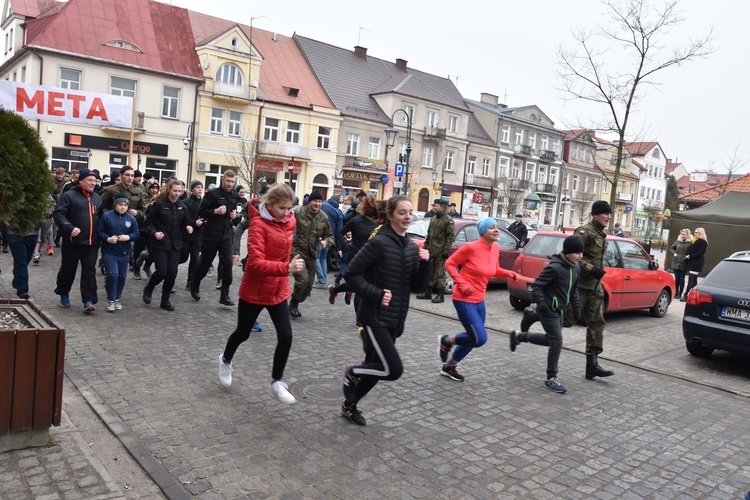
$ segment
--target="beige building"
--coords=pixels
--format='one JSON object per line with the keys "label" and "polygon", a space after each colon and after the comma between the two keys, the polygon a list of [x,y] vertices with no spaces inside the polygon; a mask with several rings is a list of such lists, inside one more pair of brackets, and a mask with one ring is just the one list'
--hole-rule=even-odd
{"label": "beige building", "polygon": [[613,186],[617,153],[617,146],[610,141],[594,136],[594,140],[596,144],[596,161],[603,174],[601,198],[609,202],[611,198],[612,190],[615,191],[616,202],[613,208],[613,218],[615,223],[619,222],[624,233],[629,237],[633,231],[635,203],[638,183],[638,176],[633,173],[632,157],[626,154],[622,160],[617,186]]}

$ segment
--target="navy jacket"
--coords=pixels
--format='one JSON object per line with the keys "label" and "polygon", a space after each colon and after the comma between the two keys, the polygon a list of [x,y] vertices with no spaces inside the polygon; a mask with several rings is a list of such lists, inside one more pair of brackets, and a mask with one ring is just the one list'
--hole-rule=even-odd
{"label": "navy jacket", "polygon": [[[137,239],[140,235],[139,227],[137,221],[133,216],[126,212],[120,216],[116,211],[112,210],[100,216],[98,224],[98,231],[101,242],[101,246],[102,254],[129,255],[131,251],[131,241]],[[114,235],[126,235],[130,236],[130,240],[113,244],[107,242],[106,239]]]}
{"label": "navy jacket", "polygon": [[343,225],[343,215],[339,209],[339,203],[337,198],[333,197],[328,200],[329,201],[323,203],[321,209],[328,217],[335,240],[335,246],[337,250],[342,250],[342,246],[341,243],[336,235],[338,235]]}

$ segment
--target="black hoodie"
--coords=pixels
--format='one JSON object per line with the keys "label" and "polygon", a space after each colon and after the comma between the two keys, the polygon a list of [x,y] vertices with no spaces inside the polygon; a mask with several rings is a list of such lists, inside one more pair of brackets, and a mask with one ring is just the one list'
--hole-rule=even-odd
{"label": "black hoodie", "polygon": [[552,310],[561,314],[570,303],[574,311],[580,311],[580,305],[578,291],[578,283],[580,272],[579,264],[573,264],[561,253],[552,256],[549,264],[532,284],[532,294],[536,303],[545,302]]}

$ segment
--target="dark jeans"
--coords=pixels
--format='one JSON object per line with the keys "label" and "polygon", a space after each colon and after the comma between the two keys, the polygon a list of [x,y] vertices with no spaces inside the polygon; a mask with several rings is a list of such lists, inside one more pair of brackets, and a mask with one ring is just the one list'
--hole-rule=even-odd
{"label": "dark jeans", "polygon": [[188,282],[192,282],[195,276],[196,270],[198,266],[201,249],[201,240],[199,239],[194,241],[183,241],[183,246],[181,253],[180,263],[183,263],[189,260],[188,269],[188,276],[187,278]]}
{"label": "dark jeans", "polygon": [[201,259],[195,273],[193,283],[198,286],[207,273],[217,253],[219,254],[219,260],[222,265],[219,270],[218,277],[222,282],[222,289],[227,291],[232,282],[233,259],[232,254],[232,241],[228,239],[220,241],[208,241],[204,239],[201,248]]}
{"label": "dark jeans", "polygon": [[90,301],[95,304],[98,302],[96,272],[96,264],[99,251],[99,246],[78,246],[67,244],[63,244],[61,252],[62,257],[60,268],[57,275],[57,285],[55,291],[56,295],[66,295],[70,293],[80,261],[81,267],[81,272],[80,285],[82,301],[85,302]]}
{"label": "dark jeans", "polygon": [[105,285],[108,301],[112,301],[121,299],[122,293],[126,280],[130,257],[130,253],[126,254],[122,254],[102,253],[102,259],[106,274]]}
{"label": "dark jeans", "polygon": [[23,236],[12,234],[8,234],[8,243],[13,260],[13,276],[12,285],[16,290],[17,294],[24,294],[29,292],[28,273],[28,265],[33,256],[37,241],[37,233],[31,235]]}
{"label": "dark jeans", "polygon": [[354,404],[359,401],[381,380],[397,380],[403,373],[403,365],[395,346],[396,338],[396,331],[377,327],[372,327],[365,325],[364,330],[368,338],[364,362],[352,368],[352,373],[360,379],[356,386]]}
{"label": "dark jeans", "polygon": [[541,314],[537,311],[541,323],[544,329],[545,333],[520,333],[520,339],[536,345],[549,346],[547,361],[547,378],[557,377],[558,372],[558,365],[563,343],[562,329],[563,325],[563,316],[553,312],[550,314]]}
{"label": "dark jeans", "polygon": [[683,292],[685,284],[685,279],[687,272],[686,270],[682,270],[674,269],[675,282],[676,286],[676,296],[680,296]]}
{"label": "dark jeans", "polygon": [[223,356],[226,362],[230,362],[239,346],[250,337],[251,329],[264,307],[269,313],[277,333],[277,345],[275,350],[272,371],[272,377],[274,381],[281,380],[292,344],[292,329],[287,300],[272,306],[267,306],[248,303],[240,298],[238,308],[238,320],[236,329],[230,336],[227,342]]}
{"label": "dark jeans", "polygon": [[136,262],[142,251],[147,249],[148,243],[150,238],[148,235],[141,233],[140,237],[136,239],[133,243],[133,249],[132,253],[133,267],[134,272],[136,271],[140,271],[140,266]]}
{"label": "dark jeans", "polygon": [[150,254],[155,266],[155,270],[146,286],[149,290],[153,291],[158,284],[164,281],[162,289],[161,302],[164,303],[169,301],[170,294],[176,280],[180,258],[180,250],[168,250],[152,247]]}

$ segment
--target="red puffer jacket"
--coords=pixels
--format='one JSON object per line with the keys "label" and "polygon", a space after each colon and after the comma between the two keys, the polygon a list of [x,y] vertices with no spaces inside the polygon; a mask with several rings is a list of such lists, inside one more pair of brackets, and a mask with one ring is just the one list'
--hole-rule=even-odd
{"label": "red puffer jacket", "polygon": [[263,204],[256,209],[257,200],[247,204],[249,220],[248,237],[248,254],[244,273],[239,291],[239,297],[246,302],[261,305],[275,305],[284,301],[291,295],[289,283],[289,275],[288,268],[296,223],[295,215],[291,212],[283,221],[279,221],[272,217]]}

